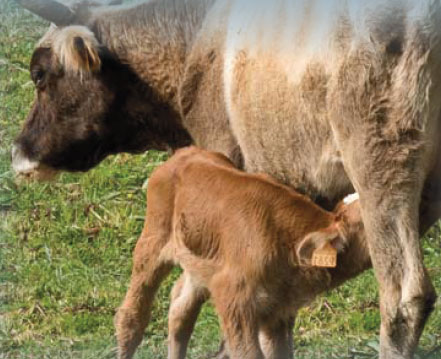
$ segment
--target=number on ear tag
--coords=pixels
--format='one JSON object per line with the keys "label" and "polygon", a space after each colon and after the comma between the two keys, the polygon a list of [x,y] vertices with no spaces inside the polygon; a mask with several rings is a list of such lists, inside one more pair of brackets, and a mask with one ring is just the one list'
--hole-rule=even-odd
{"label": "number on ear tag", "polygon": [[327,243],[324,247],[314,250],[311,261],[312,266],[327,268],[335,268],[337,265],[337,251],[331,244]]}

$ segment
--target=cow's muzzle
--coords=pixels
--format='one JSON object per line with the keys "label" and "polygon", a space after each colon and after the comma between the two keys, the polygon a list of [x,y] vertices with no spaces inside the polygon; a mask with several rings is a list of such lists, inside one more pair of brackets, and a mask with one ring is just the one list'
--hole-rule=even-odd
{"label": "cow's muzzle", "polygon": [[12,167],[16,175],[20,177],[25,177],[30,179],[45,180],[49,180],[54,178],[57,172],[57,171],[41,164],[39,161],[31,160],[24,154],[19,145],[13,145],[11,154],[12,158]]}

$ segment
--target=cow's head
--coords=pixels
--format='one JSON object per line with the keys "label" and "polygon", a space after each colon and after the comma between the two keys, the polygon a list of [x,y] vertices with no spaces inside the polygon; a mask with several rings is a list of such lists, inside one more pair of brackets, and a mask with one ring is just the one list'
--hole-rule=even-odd
{"label": "cow's head", "polygon": [[14,144],[12,152],[12,164],[16,173],[40,178],[51,172],[60,170],[75,171],[86,171],[96,165],[108,155],[121,152],[138,152],[153,148],[158,149],[176,148],[191,142],[188,135],[176,119],[178,118],[170,106],[161,102],[145,82],[141,81],[137,75],[99,42],[95,36],[87,27],[78,25],[52,26],[33,53],[30,65],[31,77],[35,85],[36,97],[22,130]]}

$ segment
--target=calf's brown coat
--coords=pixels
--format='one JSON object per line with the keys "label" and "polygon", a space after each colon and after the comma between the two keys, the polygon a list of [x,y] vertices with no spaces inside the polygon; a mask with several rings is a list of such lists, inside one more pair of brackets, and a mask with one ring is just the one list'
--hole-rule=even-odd
{"label": "calf's brown coat", "polygon": [[[131,358],[148,322],[155,293],[160,283],[175,265],[179,265],[185,270],[185,280],[174,290],[170,324],[171,351],[168,358],[183,358],[195,319],[187,321],[184,316],[197,316],[197,312],[189,312],[185,305],[188,295],[200,298],[210,295],[219,315],[231,358],[289,358],[292,349],[289,330],[298,309],[308,303],[317,295],[355,276],[370,266],[358,201],[351,204],[339,204],[334,212],[325,211],[306,197],[277,182],[268,175],[250,174],[237,170],[227,158],[220,154],[191,147],[180,151],[153,173],[149,183],[147,202],[147,215],[144,229],[134,251],[133,271],[129,290],[116,318],[117,333],[121,359]],[[322,248],[327,242],[339,250],[338,265],[334,270],[308,266],[314,248]]]}

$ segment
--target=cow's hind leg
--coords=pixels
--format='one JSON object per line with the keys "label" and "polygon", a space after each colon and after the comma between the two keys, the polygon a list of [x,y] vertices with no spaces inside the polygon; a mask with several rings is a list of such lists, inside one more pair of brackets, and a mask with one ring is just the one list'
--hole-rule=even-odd
{"label": "cow's hind leg", "polygon": [[429,228],[439,219],[441,218],[441,155],[436,164],[428,177],[425,181],[422,193],[419,213],[420,217],[419,227],[420,229],[420,235],[424,235]]}
{"label": "cow's hind leg", "polygon": [[419,240],[418,225],[416,208],[407,203],[401,203],[401,208],[397,208],[391,213],[384,208],[379,210],[379,206],[370,207],[368,204],[364,210],[364,219],[368,236],[370,250],[373,264],[380,288],[380,307],[382,320],[380,333],[381,347],[380,358],[385,359],[412,358],[427,319],[433,307],[435,296],[434,289],[423,265],[422,255]]}
{"label": "cow's hind leg", "polygon": [[366,138],[360,138],[357,145],[350,146],[351,150],[342,151],[351,177],[360,196],[363,218],[373,265],[380,289],[381,329],[380,333],[380,359],[407,359],[412,358],[426,321],[433,307],[435,299],[435,292],[423,264],[423,258],[419,238],[419,204],[421,193],[423,168],[419,167],[419,163],[424,163],[424,158],[418,158],[419,151],[412,153],[411,148],[399,148],[403,144],[395,143],[390,147],[386,141],[378,143],[372,148],[366,145]]}
{"label": "cow's hind leg", "polygon": [[[433,161],[437,142],[439,107],[439,88],[436,76],[430,72],[426,53],[411,45],[404,53],[397,57],[378,56],[382,50],[371,42],[374,52],[356,51],[342,63],[328,96],[332,103],[329,109],[333,134],[342,157],[345,169],[359,195],[363,219],[372,262],[379,285],[380,293],[381,326],[380,335],[380,359],[411,359],[435,300],[435,291],[423,264],[423,258],[419,237],[420,222],[419,209],[423,187]],[[426,77],[420,74],[426,71]]]}
{"label": "cow's hind leg", "polygon": [[191,277],[184,272],[173,287],[171,303],[169,311],[169,334],[168,355],[169,359],[184,359],[186,355],[187,347],[199,313],[203,304],[208,299],[208,294],[205,288],[200,288],[194,284]]}
{"label": "cow's hind leg", "polygon": [[132,275],[130,285],[124,300],[115,317],[115,323],[119,354],[119,359],[128,359],[132,358],[137,347],[142,340],[144,331],[149,321],[154,297],[158,289],[161,282],[174,266],[163,256],[164,244],[163,238],[143,234],[139,240],[134,251]]}

